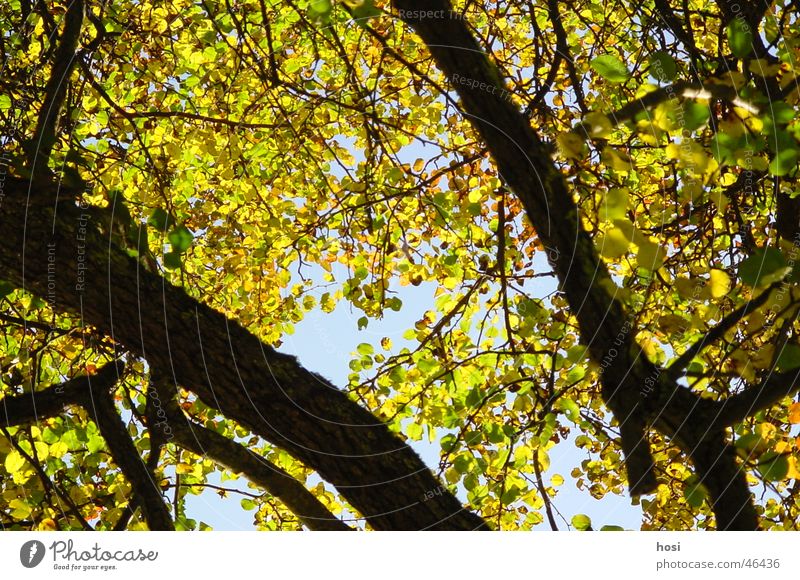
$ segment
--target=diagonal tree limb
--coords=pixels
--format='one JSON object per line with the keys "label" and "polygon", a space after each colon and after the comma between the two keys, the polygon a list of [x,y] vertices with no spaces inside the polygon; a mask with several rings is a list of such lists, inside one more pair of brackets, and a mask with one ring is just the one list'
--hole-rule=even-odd
{"label": "diagonal tree limb", "polygon": [[348,531],[353,530],[331,513],[310,491],[283,469],[218,433],[184,417],[171,416],[169,425],[172,429],[173,443],[197,455],[209,458],[233,472],[242,475],[282,502],[311,530],[334,531]]}
{"label": "diagonal tree limb", "polygon": [[[28,183],[9,176],[6,180],[6,198],[0,208],[0,223],[4,223],[4,235],[0,237],[0,269],[11,283],[45,297],[54,290],[53,309],[80,314],[85,324],[90,324],[117,340],[172,382],[196,393],[205,403],[287,451],[334,485],[374,529],[412,530],[417,529],[487,529],[487,524],[448,492],[431,495],[430,491],[445,489],[414,451],[375,417],[326,380],[302,367],[294,357],[276,352],[238,324],[171,285],[161,277],[138,267],[138,262],[105,238],[81,209],[70,203],[59,204],[58,213],[46,205],[26,220]],[[48,279],[48,261],[55,264]]]}
{"label": "diagonal tree limb", "polygon": [[796,393],[800,388],[800,369],[781,373],[772,373],[758,385],[754,385],[739,393],[728,397],[724,400],[719,402],[719,408],[715,421],[715,425],[720,428],[732,426],[746,419],[759,411],[766,409],[778,403],[786,397]]}
{"label": "diagonal tree limb", "polygon": [[[438,64],[460,96],[465,113],[485,141],[504,180],[520,199],[544,247],[554,250],[548,252],[564,293],[578,321],[581,332],[595,361],[603,361],[611,351],[610,347],[616,340],[619,346],[614,348],[613,364],[604,365],[602,382],[603,398],[622,426],[622,440],[631,493],[637,495],[653,491],[657,483],[652,472],[653,461],[645,438],[646,414],[641,407],[639,385],[653,370],[639,349],[634,348],[626,313],[609,289],[615,287],[604,265],[600,262],[591,239],[582,226],[577,208],[562,176],[551,160],[549,149],[514,104],[505,99],[505,87],[496,67],[490,61],[461,18],[454,17],[448,1],[395,0],[394,4],[401,16],[422,38]],[[443,14],[442,18],[426,18],[426,14]]]}
{"label": "diagonal tree limb", "polygon": [[[162,395],[154,397],[148,393],[148,403],[152,409],[148,419],[148,428],[151,433],[151,453],[147,461],[148,476],[151,480],[156,467],[160,449],[164,443],[172,442],[198,455],[206,456],[236,473],[240,473],[283,502],[309,529],[343,531],[352,529],[338,519],[312,494],[295,479],[282,469],[231,440],[188,419],[175,404],[173,396],[163,388],[157,389]],[[112,388],[124,370],[122,361],[115,361],[100,368],[94,375],[79,377],[34,393],[35,397],[27,395],[17,395],[0,399],[4,411],[0,419],[0,428],[24,424],[33,424],[40,420],[58,415],[69,406],[80,405],[92,410],[90,389],[96,402]],[[129,518],[121,518],[120,529],[124,529],[133,510],[130,503],[126,509]]]}
{"label": "diagonal tree limb", "polygon": [[765,303],[771,294],[781,283],[777,281],[767,288],[760,294],[726,316],[715,326],[694,343],[667,368],[665,375],[672,380],[677,380],[693,359],[706,347],[720,339],[731,329],[743,319]]}
{"label": "diagonal tree limb", "polygon": [[[719,433],[709,431],[711,405],[662,375],[662,371],[646,359],[633,339],[634,333],[620,301],[615,298],[614,285],[581,223],[579,213],[562,174],[551,160],[548,148],[514,105],[503,98],[504,84],[496,68],[488,59],[462,20],[452,16],[450,3],[445,0],[394,0],[394,5],[403,20],[418,33],[460,96],[467,115],[486,143],[503,179],[520,199],[550,259],[592,358],[604,369],[601,379],[603,399],[621,424],[633,421],[622,434],[631,493],[641,493],[652,488],[652,459],[648,445],[642,443],[646,421],[672,439],[695,459],[695,467],[711,491],[719,529],[754,529],[758,527],[758,518],[741,468]],[[637,489],[637,476],[645,484]],[[443,14],[438,18],[427,18],[431,14]],[[717,460],[709,460],[715,452]]]}
{"label": "diagonal tree limb", "polygon": [[167,442],[177,445],[199,456],[207,457],[235,473],[241,474],[279,500],[300,519],[308,529],[323,531],[348,531],[352,529],[337,518],[303,485],[283,469],[232,440],[190,419],[178,406],[175,391],[170,389],[166,380],[151,374],[147,396],[149,409],[148,424],[151,440]]}
{"label": "diagonal tree limb", "polygon": [[135,446],[117,410],[111,390],[92,392],[91,400],[86,401],[86,408],[92,417],[108,447],[113,459],[133,488],[133,500],[142,510],[144,518],[150,530],[157,531],[174,530],[173,520],[164,502],[159,488]]}
{"label": "diagonal tree limb", "polygon": [[96,374],[77,378],[30,394],[7,397],[0,401],[5,411],[0,418],[0,427],[38,422],[42,419],[60,414],[67,406],[82,405],[91,415],[107,444],[115,462],[133,487],[136,502],[140,503],[151,530],[174,530],[171,518],[165,508],[159,492],[146,469],[114,405],[111,391],[125,368],[123,361],[115,361],[102,367]]}
{"label": "diagonal tree limb", "polygon": [[[708,79],[703,84],[691,81],[679,81],[673,84],[657,89],[631,101],[614,111],[606,113],[610,120],[616,125],[635,120],[640,113],[650,113],[652,109],[660,104],[671,100],[688,99],[718,99],[727,101],[737,106],[756,114],[760,111],[758,106],[746,100],[738,94],[736,88],[724,83],[724,79],[717,79],[713,77]],[[583,123],[579,123],[572,131],[589,132],[590,128]]]}

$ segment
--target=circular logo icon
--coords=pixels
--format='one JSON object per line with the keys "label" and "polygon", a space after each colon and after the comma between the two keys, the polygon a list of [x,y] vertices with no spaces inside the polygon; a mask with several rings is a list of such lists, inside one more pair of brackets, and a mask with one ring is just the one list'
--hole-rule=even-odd
{"label": "circular logo icon", "polygon": [[45,555],[45,547],[43,543],[37,540],[30,540],[23,544],[20,550],[20,560],[23,566],[27,568],[33,568],[40,564]]}

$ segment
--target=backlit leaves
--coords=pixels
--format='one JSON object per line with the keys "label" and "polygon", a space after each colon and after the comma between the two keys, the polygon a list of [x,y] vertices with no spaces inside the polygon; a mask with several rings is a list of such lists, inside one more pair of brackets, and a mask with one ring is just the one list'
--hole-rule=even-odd
{"label": "backlit leaves", "polygon": [[601,76],[612,83],[622,83],[626,81],[631,74],[623,62],[618,57],[608,54],[599,56],[591,61],[591,67]]}

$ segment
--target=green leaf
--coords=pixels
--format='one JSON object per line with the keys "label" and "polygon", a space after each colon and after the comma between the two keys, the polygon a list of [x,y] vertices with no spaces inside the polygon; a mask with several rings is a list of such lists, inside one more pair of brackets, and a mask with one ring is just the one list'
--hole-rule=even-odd
{"label": "green leaf", "polygon": [[516,486],[512,486],[503,493],[500,499],[501,503],[508,505],[512,503],[517,500],[520,495],[520,490]]}
{"label": "green leaf", "polygon": [[11,514],[13,518],[20,519],[25,519],[31,514],[32,510],[31,506],[27,504],[24,500],[17,498],[9,501],[9,507],[12,509]]}
{"label": "green leaf", "polygon": [[695,508],[700,508],[703,504],[708,494],[705,486],[700,483],[700,479],[695,476],[693,476],[687,479],[684,489],[684,497],[689,505]]}
{"label": "green leaf", "polygon": [[330,17],[332,10],[332,0],[311,0],[309,7],[309,13],[312,19],[318,23],[326,24],[330,21]]}
{"label": "green leaf", "polygon": [[588,515],[582,514],[578,514],[572,517],[571,523],[574,528],[579,531],[591,531],[591,520]]}
{"label": "green leaf", "polygon": [[784,372],[800,368],[800,346],[793,344],[786,344],[778,356],[776,363],[776,370],[780,372]]}
{"label": "green leaf", "polygon": [[174,225],[174,221],[170,215],[166,211],[161,208],[155,208],[148,219],[148,224],[163,233],[170,227]]}
{"label": "green leaf", "polygon": [[91,435],[88,440],[87,445],[87,450],[91,453],[95,453],[103,449],[105,444],[104,440],[101,436],[95,435]]}
{"label": "green leaf", "polygon": [[10,294],[16,289],[15,286],[6,281],[0,280],[0,298],[4,298],[6,296]]}
{"label": "green leaf", "polygon": [[147,226],[144,224],[140,224],[127,230],[127,237],[131,248],[136,248],[139,255],[145,255],[149,250]]}
{"label": "green leaf", "polygon": [[351,9],[353,17],[357,22],[358,24],[362,25],[366,24],[366,21],[381,14],[381,11],[375,7],[373,0],[363,0],[361,3]]}
{"label": "green leaf", "polygon": [[182,258],[180,253],[172,251],[174,252],[168,252],[163,255],[163,259],[165,267],[169,269],[177,269],[181,268],[182,264]]}
{"label": "green leaf", "polygon": [[4,95],[0,95],[0,110],[7,110],[11,108],[11,101],[10,96],[2,94]]}
{"label": "green leaf", "polygon": [[397,384],[404,383],[406,376],[406,370],[401,366],[395,366],[388,374],[389,379],[393,382]]}
{"label": "green leaf", "polygon": [[708,121],[710,117],[710,108],[707,104],[691,101],[683,104],[682,110],[683,114],[682,121],[684,129],[692,132],[704,126]]}
{"label": "green leaf", "polygon": [[794,109],[783,101],[777,101],[770,104],[770,106],[765,116],[770,118],[775,124],[787,124],[793,121],[796,113]]}
{"label": "green leaf", "polygon": [[753,49],[753,33],[749,25],[741,18],[734,18],[728,25],[726,29],[729,45],[734,56],[738,58],[745,58],[750,55]]}
{"label": "green leaf", "polygon": [[786,456],[775,453],[771,453],[764,456],[757,466],[758,471],[765,480],[772,481],[777,481],[785,479],[789,471],[789,464]]}
{"label": "green leaf", "polygon": [[626,81],[630,77],[630,72],[622,61],[614,55],[603,55],[591,60],[590,67],[608,81],[614,83],[621,83]]}
{"label": "green leaf", "polygon": [[748,453],[752,453],[763,439],[757,434],[753,433],[749,433],[740,437],[735,441],[734,445],[737,449],[741,449]]}
{"label": "green leaf", "polygon": [[25,465],[25,460],[21,454],[18,451],[14,450],[9,452],[5,459],[4,466],[6,470],[9,474],[13,474],[19,471]]}
{"label": "green leaf", "polygon": [[374,354],[374,348],[372,344],[368,343],[362,343],[357,346],[357,352],[360,354],[365,356]]}
{"label": "green leaf", "polygon": [[740,264],[738,273],[743,283],[747,284],[754,287],[759,286],[764,286],[783,278],[789,270],[788,264],[782,253],[778,250],[774,248],[769,247],[762,249],[758,249],[749,257]]}
{"label": "green leaf", "polygon": [[455,450],[458,442],[457,438],[454,434],[450,433],[443,436],[440,441],[440,445],[443,452],[449,453]]}
{"label": "green leaf", "polygon": [[567,418],[574,422],[578,422],[580,419],[580,409],[575,401],[567,397],[564,397],[558,400],[558,408],[563,411]]}
{"label": "green leaf", "polygon": [[649,67],[648,71],[651,76],[660,81],[671,81],[675,78],[677,71],[677,66],[675,61],[671,55],[664,51],[657,51],[652,54],[649,59]]}
{"label": "green leaf", "polygon": [[190,231],[184,226],[179,226],[172,230],[168,235],[168,239],[173,248],[173,252],[182,253],[186,251],[191,245],[194,238]]}
{"label": "green leaf", "polygon": [[769,173],[776,176],[782,176],[787,174],[793,169],[797,167],[798,151],[793,148],[786,148],[776,153],[769,165]]}
{"label": "green leaf", "polygon": [[615,525],[605,525],[601,527],[600,531],[626,531],[623,527]]}
{"label": "green leaf", "polygon": [[357,322],[357,326],[358,330],[362,330],[367,328],[369,322],[367,317],[363,316],[359,318]]}

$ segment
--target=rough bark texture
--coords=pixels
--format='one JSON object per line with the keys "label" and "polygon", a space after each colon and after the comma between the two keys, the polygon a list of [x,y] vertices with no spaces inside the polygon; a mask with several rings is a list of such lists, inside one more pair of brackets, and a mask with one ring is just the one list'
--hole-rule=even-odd
{"label": "rough bark texture", "polygon": [[657,482],[652,472],[652,459],[644,430],[651,425],[672,439],[693,459],[697,472],[712,496],[718,529],[758,529],[758,520],[741,465],[725,443],[722,429],[710,428],[720,407],[679,386],[648,360],[634,340],[635,330],[629,325],[622,303],[613,296],[615,287],[580,220],[579,211],[562,175],[551,159],[551,151],[507,97],[504,84],[497,71],[470,32],[462,18],[452,14],[448,0],[394,0],[394,4],[403,20],[415,29],[459,95],[465,112],[487,145],[503,179],[521,201],[551,259],[551,263],[593,359],[604,369],[601,379],[602,397],[620,424],[621,445],[626,456],[629,487],[633,496],[653,490]]}
{"label": "rough bark texture", "polygon": [[[412,450],[372,416],[327,381],[300,366],[294,358],[276,352],[238,325],[147,270],[102,236],[86,212],[70,201],[54,207],[45,200],[57,199],[55,185],[37,177],[32,184],[7,177],[0,201],[0,270],[6,279],[49,300],[57,310],[80,313],[84,320],[148,361],[155,371],[202,397],[204,402],[294,455],[336,487],[375,529],[485,529],[484,520],[464,509],[456,498],[448,494]],[[719,529],[757,529],[758,520],[741,466],[725,439],[725,427],[797,389],[797,376],[785,376],[719,403],[710,402],[677,385],[675,374],[683,369],[659,369],[648,360],[634,340],[635,333],[605,267],[581,223],[579,211],[563,177],[550,158],[550,150],[507,96],[502,79],[460,16],[451,17],[447,0],[394,0],[399,16],[417,31],[461,98],[464,110],[484,140],[505,182],[522,202],[549,256],[592,358],[602,367],[602,397],[619,422],[631,494],[647,493],[656,487],[646,430],[652,427],[672,439],[690,458],[711,495]],[[624,115],[646,104],[647,97],[620,111]],[[785,237],[791,227],[778,224]]]}
{"label": "rough bark texture", "polygon": [[[4,234],[0,239],[0,270],[9,281],[50,301],[57,310],[79,313],[84,322],[113,337],[172,381],[196,393],[204,402],[295,456],[334,485],[375,529],[411,530],[424,529],[470,530],[486,528],[485,522],[448,493],[430,494],[443,487],[412,449],[390,432],[387,427],[323,378],[301,367],[295,358],[277,352],[233,321],[140,267],[139,263],[109,241],[88,220],[88,214],[70,201],[53,207],[27,205],[29,183],[9,177],[0,213]],[[31,191],[31,199],[55,198],[54,192]]]}

